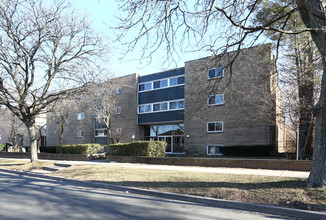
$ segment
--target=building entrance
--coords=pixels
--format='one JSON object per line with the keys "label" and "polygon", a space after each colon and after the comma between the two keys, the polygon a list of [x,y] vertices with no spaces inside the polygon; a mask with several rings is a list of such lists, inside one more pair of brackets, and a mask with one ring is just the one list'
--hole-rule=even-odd
{"label": "building entrance", "polygon": [[171,125],[157,125],[145,126],[145,135],[144,139],[147,140],[154,141],[158,140],[159,141],[163,141],[167,142],[166,154],[182,154],[184,151],[184,124],[173,124]]}

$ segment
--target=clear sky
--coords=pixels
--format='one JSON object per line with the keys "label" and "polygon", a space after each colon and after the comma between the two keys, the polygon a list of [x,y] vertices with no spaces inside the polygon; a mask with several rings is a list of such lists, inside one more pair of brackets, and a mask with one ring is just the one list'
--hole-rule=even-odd
{"label": "clear sky", "polygon": [[[122,59],[121,59],[123,55],[121,51],[122,46],[118,43],[112,43],[110,47],[110,53],[109,57],[110,61],[107,66],[108,72],[112,73],[115,76],[119,76],[126,75],[134,73],[138,73],[140,75],[144,75],[158,72],[177,67],[183,67],[185,61],[193,60],[202,57],[211,55],[210,54],[200,53],[186,53],[180,54],[181,56],[180,60],[178,60],[177,64],[163,64],[163,61],[166,54],[163,47],[161,50],[154,54],[154,58],[151,63],[148,64],[146,60],[141,60],[137,59],[141,56],[141,50],[139,49],[132,52]],[[115,16],[119,16],[120,12],[119,13],[117,2],[113,0],[72,0],[74,7],[80,10],[89,14],[90,21],[94,23],[96,30],[103,33],[108,36],[112,39],[114,38],[113,31],[108,28],[108,25],[112,25],[115,21]]]}

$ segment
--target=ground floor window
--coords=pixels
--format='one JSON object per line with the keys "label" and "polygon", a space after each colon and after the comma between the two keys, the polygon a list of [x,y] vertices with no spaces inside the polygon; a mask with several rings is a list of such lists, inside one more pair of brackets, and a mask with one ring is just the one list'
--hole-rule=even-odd
{"label": "ground floor window", "polygon": [[83,130],[77,130],[77,138],[84,138],[85,136],[85,131]]}
{"label": "ground floor window", "polygon": [[144,138],[145,140],[156,141],[163,141],[167,142],[167,146],[166,153],[169,154],[174,154],[183,153],[184,151],[184,124],[169,124],[167,125],[154,125],[146,126],[144,127],[145,131],[144,130],[145,135]]}
{"label": "ground floor window", "polygon": [[221,151],[221,147],[224,145],[207,145],[207,155],[223,155],[223,153]]}

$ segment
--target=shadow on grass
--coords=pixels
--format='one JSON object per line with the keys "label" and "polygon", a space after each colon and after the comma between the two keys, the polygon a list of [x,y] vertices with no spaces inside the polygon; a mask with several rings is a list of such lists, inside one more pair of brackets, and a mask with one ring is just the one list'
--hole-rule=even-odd
{"label": "shadow on grass", "polygon": [[[276,181],[260,183],[241,183],[219,182],[148,182],[130,181],[110,182],[106,182],[112,184],[119,185],[136,187],[151,188],[158,188],[162,187],[167,188],[227,188],[244,189],[248,190],[249,189],[258,189],[281,188],[296,188],[294,189],[303,188],[307,188],[305,181],[299,180],[288,180],[286,181]],[[104,180],[100,182],[105,182]]]}
{"label": "shadow on grass", "polygon": [[18,163],[14,164],[0,164],[0,166],[19,166],[26,165],[26,163]]}

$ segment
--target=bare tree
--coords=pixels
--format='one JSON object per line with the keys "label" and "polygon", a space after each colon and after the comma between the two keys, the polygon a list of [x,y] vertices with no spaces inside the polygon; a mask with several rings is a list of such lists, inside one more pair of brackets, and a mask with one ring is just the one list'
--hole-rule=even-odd
{"label": "bare tree", "polygon": [[50,110],[52,105],[59,99],[63,98],[77,86],[83,85],[91,80],[101,59],[104,45],[101,45],[101,39],[98,34],[94,32],[86,16],[79,14],[71,8],[65,0],[55,1],[31,0],[2,0],[0,8],[0,105],[4,105],[26,125],[30,136],[31,158],[32,162],[37,160],[37,141],[35,123],[36,118],[40,114]]}
{"label": "bare tree", "polygon": [[110,79],[105,82],[88,86],[87,93],[85,94],[86,98],[83,104],[88,106],[88,107],[93,113],[96,120],[99,124],[104,124],[107,130],[107,145],[114,143],[115,130],[114,132],[111,127],[112,119],[117,112],[117,90],[120,86],[111,81],[115,81]]}
{"label": "bare tree", "polygon": [[[176,48],[181,48],[181,52],[187,49],[207,50],[219,54],[224,54],[229,50],[236,50],[239,55],[241,48],[255,44],[265,31],[272,31],[278,34],[277,38],[279,43],[283,35],[293,35],[306,32],[310,34],[320,54],[323,65],[323,72],[320,96],[314,108],[316,120],[315,141],[312,166],[308,182],[308,186],[322,186],[326,184],[326,103],[326,25],[325,2],[321,0],[304,0],[282,1],[281,7],[267,21],[260,25],[253,25],[252,21],[257,12],[257,5],[261,0],[249,1],[244,0],[224,1],[225,0],[217,1],[210,0],[200,1],[196,0],[190,5],[186,0],[156,1],[122,0],[121,9],[126,13],[125,17],[120,18],[120,26],[116,27],[120,32],[118,39],[126,39],[125,43],[129,46],[127,52],[133,49],[140,44],[144,50],[143,57],[151,57],[153,52],[162,46],[166,47],[167,54],[170,58]],[[304,26],[297,30],[287,30],[286,27],[290,18],[298,11],[303,21]],[[232,65],[237,57],[237,53],[229,63],[231,77],[232,75]],[[139,32],[128,42],[129,33],[133,35],[135,30]]]}

